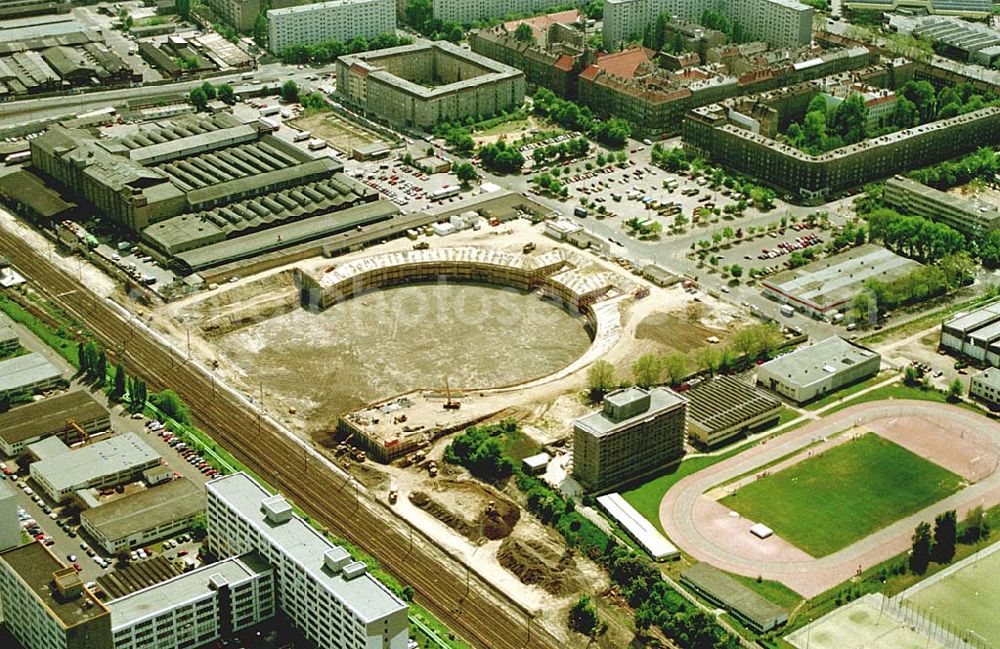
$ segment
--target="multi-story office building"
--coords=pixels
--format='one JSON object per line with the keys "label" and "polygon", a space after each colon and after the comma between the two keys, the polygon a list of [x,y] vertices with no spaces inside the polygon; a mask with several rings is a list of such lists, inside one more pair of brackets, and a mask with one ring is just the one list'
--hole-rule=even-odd
{"label": "multi-story office building", "polygon": [[1000,211],[996,207],[938,190],[899,175],[887,180],[884,192],[884,200],[891,207],[903,213],[925,217],[945,224],[964,234],[974,236],[992,230],[1000,229]]}
{"label": "multi-story office building", "polygon": [[48,438],[36,444],[46,444],[46,458],[30,464],[30,476],[55,503],[61,503],[77,490],[89,488],[101,488],[125,483],[139,478],[145,470],[159,465],[162,457],[134,433],[127,432],[72,451],[56,438]]}
{"label": "multi-story office building", "polygon": [[196,516],[204,511],[204,498],[202,489],[186,478],[179,478],[158,486],[134,493],[82,512],[80,516],[82,526],[105,552],[112,555],[158,541],[189,529]]}
{"label": "multi-story office building", "polygon": [[3,483],[0,487],[0,551],[13,547],[21,543],[21,525],[17,514],[18,504],[12,488]]}
{"label": "multi-story office building", "polygon": [[437,41],[390,48],[339,57],[337,65],[337,92],[350,102],[397,125],[429,129],[443,121],[461,121],[468,117],[486,116],[521,107],[525,92],[525,76],[523,72],[445,41]]}
{"label": "multi-story office building", "polygon": [[396,32],[396,12],[394,0],[332,0],[330,1],[269,10],[267,14],[268,30],[268,48],[276,54],[292,46],[318,44],[331,41],[347,42],[357,37],[371,38],[380,34]]}
{"label": "multi-story office building", "polygon": [[867,349],[856,346],[836,336],[824,340],[763,364],[757,368],[757,384],[788,398],[797,403],[803,403],[830,393],[848,385],[877,374],[880,368],[880,355]]}
{"label": "multi-story office building", "polygon": [[110,614],[114,649],[183,649],[206,646],[214,641],[231,638],[236,633],[272,617],[275,610],[275,595],[273,571],[259,554],[251,553],[211,564],[116,599],[107,604]]}
{"label": "multi-story office building", "polygon": [[662,388],[648,390],[634,387],[613,392],[606,396],[602,410],[577,420],[574,425],[573,472],[582,485],[590,491],[606,491],[615,486],[664,466],[683,455],[687,402],[670,390]]}
{"label": "multi-story office building", "polygon": [[71,567],[66,567],[40,542],[31,542],[0,553],[0,601],[6,627],[25,649],[112,649],[111,616],[107,607],[85,587],[77,571]]}
{"label": "multi-story office building", "polygon": [[777,47],[789,47],[809,44],[811,40],[812,24],[814,9],[796,0],[741,0],[737,2],[728,2],[721,0],[604,0],[603,35],[605,46],[615,50],[625,42],[641,36],[645,27],[654,23],[659,14],[668,14],[687,21],[696,22],[700,21],[705,10],[715,11],[743,26],[744,32],[752,38],[767,41]]}
{"label": "multi-story office building", "polygon": [[248,475],[241,473],[218,478],[207,484],[207,518],[211,548],[224,557],[256,551],[272,566],[276,580],[278,606],[299,630],[321,649],[406,649],[408,642],[407,606],[382,584],[366,572],[366,564],[354,561],[346,550],[333,544],[292,511],[291,505],[280,495],[271,495]]}

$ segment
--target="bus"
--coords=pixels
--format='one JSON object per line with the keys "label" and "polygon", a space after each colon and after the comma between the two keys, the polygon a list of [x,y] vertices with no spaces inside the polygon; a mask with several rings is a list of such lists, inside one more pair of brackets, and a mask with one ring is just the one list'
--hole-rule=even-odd
{"label": "bus", "polygon": [[31,155],[30,151],[20,151],[11,154],[6,157],[5,160],[6,165],[12,165],[31,161]]}
{"label": "bus", "polygon": [[460,192],[460,187],[456,184],[451,186],[445,186],[433,191],[431,195],[431,200],[443,200],[458,195]]}

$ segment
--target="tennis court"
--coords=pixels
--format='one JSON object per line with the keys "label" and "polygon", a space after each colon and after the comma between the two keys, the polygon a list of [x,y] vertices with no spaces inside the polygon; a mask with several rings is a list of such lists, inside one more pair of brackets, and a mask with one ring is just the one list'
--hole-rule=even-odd
{"label": "tennis court", "polygon": [[868,649],[946,649],[944,645],[916,630],[912,625],[897,619],[882,610],[882,597],[876,594],[866,596],[840,608],[789,635],[785,639],[799,649],[853,649],[861,647]]}

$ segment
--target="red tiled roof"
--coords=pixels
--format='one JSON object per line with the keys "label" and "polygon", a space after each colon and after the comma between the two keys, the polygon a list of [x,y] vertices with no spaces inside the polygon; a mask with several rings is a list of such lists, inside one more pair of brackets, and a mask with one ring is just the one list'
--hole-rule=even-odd
{"label": "red tiled roof", "polygon": [[655,52],[649,49],[641,47],[631,49],[612,54],[607,54],[598,58],[594,66],[611,75],[624,78],[633,78],[640,65],[650,61]]}
{"label": "red tiled roof", "polygon": [[564,71],[571,71],[573,67],[574,63],[574,58],[568,55],[562,55],[557,60],[554,65],[555,68]]}
{"label": "red tiled roof", "polygon": [[510,21],[504,24],[505,29],[509,32],[513,32],[519,24],[524,23],[529,25],[533,30],[536,40],[554,24],[561,23],[572,23],[580,21],[582,17],[579,11],[574,9],[555,13]]}

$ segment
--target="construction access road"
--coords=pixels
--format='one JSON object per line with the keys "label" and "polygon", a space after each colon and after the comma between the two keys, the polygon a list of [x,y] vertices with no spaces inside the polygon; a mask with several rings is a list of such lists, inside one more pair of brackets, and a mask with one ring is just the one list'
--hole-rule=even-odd
{"label": "construction access road", "polygon": [[372,500],[355,481],[336,470],[330,463],[233,392],[222,388],[208,371],[174,351],[162,339],[133,320],[125,310],[97,296],[47,258],[45,254],[11,232],[0,227],[0,249],[37,290],[88,328],[115,360],[122,359],[129,373],[144,378],[151,390],[174,389],[191,408],[197,424],[243,464],[273,485],[335,534],[347,538],[378,559],[385,568],[415,590],[415,600],[471,644],[490,649],[551,649],[568,646],[537,625],[533,614],[439,548],[428,537]]}

